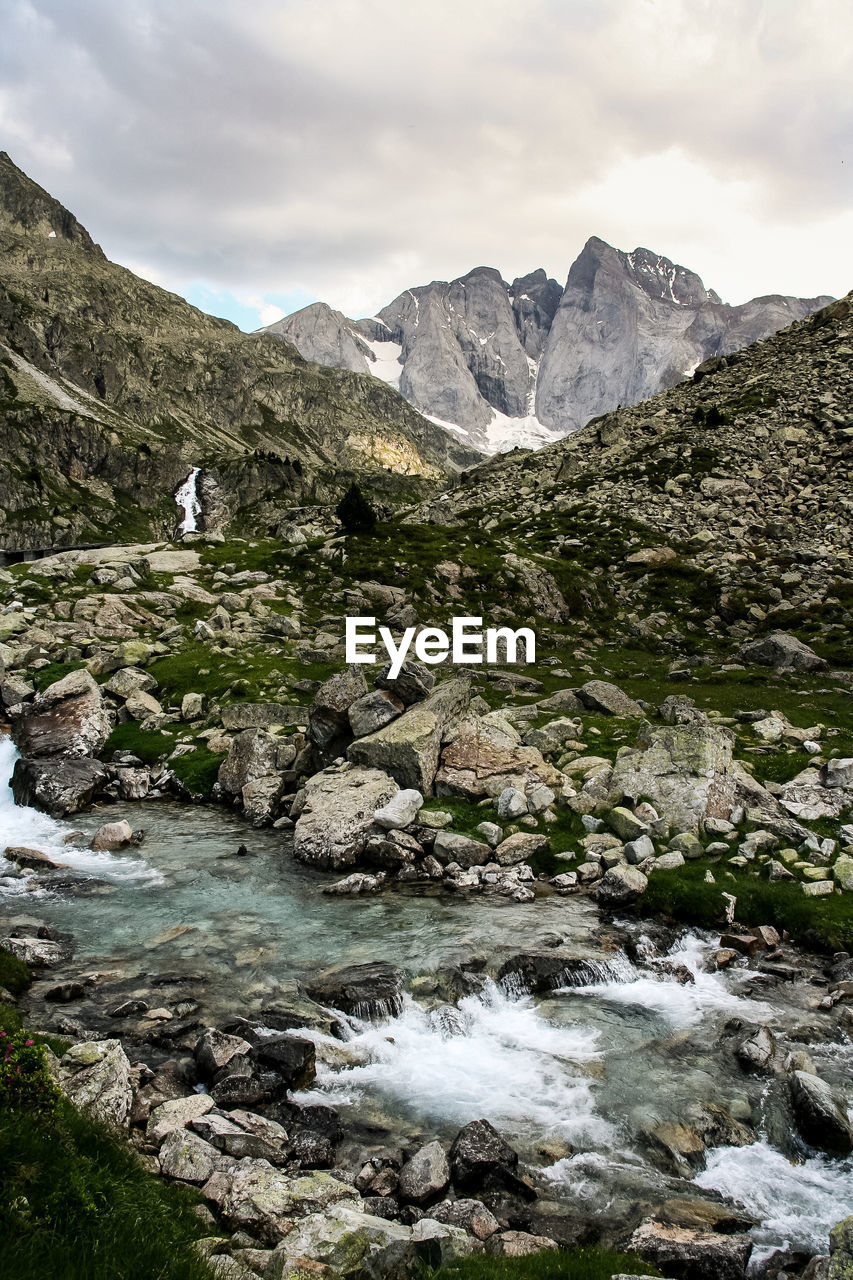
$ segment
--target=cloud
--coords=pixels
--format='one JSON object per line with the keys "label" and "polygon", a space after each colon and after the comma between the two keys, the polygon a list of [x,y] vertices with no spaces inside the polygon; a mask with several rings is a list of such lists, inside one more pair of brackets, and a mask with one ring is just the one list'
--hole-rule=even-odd
{"label": "cloud", "polygon": [[849,27],[849,0],[526,0],[431,0],[430,5],[400,5],[398,0],[180,0],[137,0],[131,7],[108,0],[7,0],[0,64],[0,130],[15,161],[72,208],[114,259],[141,262],[170,288],[241,300],[257,295],[256,314],[290,297],[323,298],[349,314],[372,313],[410,284],[457,275],[480,263],[496,264],[508,278],[542,264],[561,280],[587,237],[597,233],[627,249],[641,243],[683,261],[734,302],[763,291],[840,292],[849,288],[853,50],[843,34]]}

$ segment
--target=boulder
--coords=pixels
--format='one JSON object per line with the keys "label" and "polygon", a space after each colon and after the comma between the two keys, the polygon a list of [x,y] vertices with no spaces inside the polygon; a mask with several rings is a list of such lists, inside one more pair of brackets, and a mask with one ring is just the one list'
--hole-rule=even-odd
{"label": "boulder", "polygon": [[688,1277],[692,1280],[745,1280],[753,1243],[749,1236],[741,1234],[724,1234],[662,1224],[652,1219],[645,1219],[633,1233],[628,1242],[628,1249],[655,1263],[664,1274]]}
{"label": "boulder", "polygon": [[403,1200],[420,1206],[424,1206],[440,1199],[450,1183],[450,1168],[446,1153],[439,1142],[433,1141],[423,1147],[401,1167],[398,1183],[399,1195]]}
{"label": "boulder", "polygon": [[511,866],[528,860],[549,846],[549,842],[547,836],[535,833],[515,833],[499,843],[494,852],[494,859],[500,866]]}
{"label": "boulder", "polygon": [[185,722],[192,722],[201,719],[204,713],[204,699],[202,695],[193,691],[189,691],[182,697],[181,708],[181,719]]}
{"label": "boulder", "polygon": [[354,741],[347,751],[348,759],[357,764],[387,771],[401,787],[416,789],[426,796],[432,796],[442,742],[449,730],[466,712],[470,696],[470,685],[466,679],[451,679],[438,686],[425,700],[412,705],[399,717],[376,732]]}
{"label": "boulder", "polygon": [[71,1047],[60,1060],[59,1073],[61,1087],[76,1107],[107,1126],[114,1128],[128,1128],[132,1104],[131,1068],[120,1041],[110,1040],[81,1042]]}
{"label": "boulder", "polygon": [[21,846],[7,846],[3,853],[3,857],[22,868],[38,872],[61,869],[66,865],[56,861],[41,851]]}
{"label": "boulder", "polygon": [[853,1215],[837,1223],[830,1232],[830,1253],[828,1270],[826,1274],[826,1280],[853,1280]]}
{"label": "boulder", "polygon": [[794,1071],[789,1078],[789,1085],[794,1118],[798,1129],[807,1142],[824,1150],[846,1156],[853,1151],[853,1130],[849,1121],[845,1102],[840,1095],[835,1094],[827,1083],[815,1075],[801,1071]]}
{"label": "boulder", "polygon": [[521,1231],[509,1230],[491,1235],[485,1244],[485,1252],[494,1256],[512,1258],[526,1257],[548,1250],[555,1250],[559,1247],[556,1241],[548,1237],[531,1234]]}
{"label": "boulder", "polygon": [[608,800],[611,804],[634,803],[642,798],[650,801],[661,816],[679,832],[698,833],[707,817],[728,819],[733,809],[744,804],[781,817],[776,801],[733,760],[733,737],[728,731],[708,724],[697,723],[644,729],[639,748],[620,751],[614,764],[608,787]]}
{"label": "boulder", "polygon": [[826,763],[824,771],[824,782],[826,787],[831,789],[840,788],[853,790],[853,758],[845,758],[841,759],[831,759]]}
{"label": "boulder", "polygon": [[297,820],[294,835],[294,856],[300,861],[327,870],[337,870],[354,866],[362,855],[368,836],[374,826],[374,813],[397,794],[397,784],[387,773],[372,767],[356,767],[338,771],[318,773],[308,781],[302,810]]}
{"label": "boulder", "polygon": [[368,692],[361,664],[353,664],[323,683],[316,693],[311,707],[309,721],[309,735],[323,762],[329,762],[343,753],[352,736],[352,732],[348,716],[349,708]]}
{"label": "boulder", "polygon": [[182,1128],[174,1128],[165,1138],[159,1152],[160,1169],[163,1176],[173,1179],[200,1185],[207,1182],[215,1172],[226,1167],[228,1162],[224,1156],[199,1136]]}
{"label": "boulder", "polygon": [[[564,781],[563,775],[545,760],[535,747],[522,745],[520,735],[508,719],[499,713],[490,713],[484,717],[464,719],[451,735],[441,754],[441,764],[435,780],[437,795],[458,795],[470,800],[477,800],[489,796],[497,798],[510,787],[524,795],[524,808],[520,813],[527,813],[526,790],[542,783],[558,792]],[[499,816],[508,817],[508,813],[499,811]]]}
{"label": "boulder", "polygon": [[93,757],[102,749],[113,727],[113,718],[103,699],[101,689],[88,671],[83,669],[70,673],[37,695],[33,703],[24,706],[12,725],[12,736],[22,756],[39,758],[57,756]]}
{"label": "boulder", "polygon": [[310,998],[320,1004],[363,1019],[383,1018],[400,1015],[403,1005],[403,973],[390,963],[378,962],[347,966],[327,972],[310,981],[306,988]]}
{"label": "boulder", "polygon": [[151,692],[157,688],[157,683],[153,676],[141,669],[133,667],[124,667],[114,672],[103,687],[104,691],[122,700],[126,700],[130,695],[138,691]]}
{"label": "boulder", "polygon": [[781,631],[776,631],[767,635],[747,642],[741,646],[739,656],[746,663],[770,667],[778,671],[810,672],[825,669],[828,664],[809,647],[792,635]]}
{"label": "boulder", "polygon": [[515,787],[505,787],[498,796],[497,811],[498,817],[505,820],[512,820],[527,813],[527,801],[524,792]]}
{"label": "boulder", "polygon": [[280,1033],[273,1036],[266,1036],[258,1041],[253,1055],[259,1063],[274,1070],[282,1078],[289,1089],[297,1090],[309,1087],[316,1077],[315,1044],[309,1039],[284,1033]]}
{"label": "boulder", "polygon": [[280,743],[274,736],[261,729],[254,728],[243,731],[232,741],[228,754],[220,766],[218,773],[218,783],[226,798],[233,801],[242,798],[243,788],[252,783],[269,776],[278,776],[277,753]]}
{"label": "boulder", "polygon": [[212,1079],[235,1061],[249,1058],[252,1048],[251,1044],[240,1037],[227,1034],[215,1028],[206,1028],[195,1045],[194,1054],[198,1069],[203,1078]]}
{"label": "boulder", "polygon": [[450,1149],[449,1160],[453,1184],[456,1191],[507,1191],[531,1200],[536,1194],[517,1174],[519,1156],[486,1119],[480,1119],[469,1123],[458,1132]]}
{"label": "boulder", "polygon": [[447,1223],[441,1223],[430,1217],[423,1217],[412,1227],[411,1240],[417,1257],[421,1264],[431,1269],[447,1267],[461,1259],[481,1250],[482,1246],[470,1237],[464,1229]]}
{"label": "boulder", "polygon": [[[292,1232],[295,1218],[312,1214],[324,1218],[340,1201],[358,1199],[357,1190],[326,1173],[318,1171],[302,1177],[289,1177],[265,1161],[245,1159],[230,1174],[214,1173],[203,1188],[204,1196],[218,1207],[222,1218],[232,1231],[245,1231],[255,1236],[266,1244],[275,1245]],[[305,1256],[303,1251],[295,1256]]]}
{"label": "boulder", "polygon": [[639,704],[615,685],[601,680],[590,680],[577,691],[577,697],[586,709],[601,714],[624,718],[639,717],[645,715]]}
{"label": "boulder", "polygon": [[596,891],[599,903],[610,906],[618,906],[630,903],[645,892],[648,886],[648,878],[635,866],[619,864],[608,869],[597,886]]}
{"label": "boulder", "polygon": [[16,805],[35,807],[57,818],[78,812],[93,802],[107,784],[108,778],[107,770],[99,761],[86,759],[33,760],[20,758],[15,763],[11,785]]}
{"label": "boulder", "polygon": [[213,1109],[214,1105],[213,1099],[206,1093],[194,1093],[187,1096],[170,1099],[153,1108],[148,1118],[146,1129],[146,1140],[156,1146],[160,1146],[170,1133],[186,1128],[191,1122],[205,1115]]}
{"label": "boulder", "polygon": [[386,690],[373,690],[365,694],[349,706],[347,715],[353,736],[358,738],[371,734],[398,717],[405,710],[403,702]]}
{"label": "boulder", "polygon": [[397,792],[386,805],[376,810],[374,814],[374,821],[380,826],[387,830],[404,829],[415,821],[424,802],[424,797],[419,791],[412,789],[405,789]]}
{"label": "boulder", "polygon": [[286,1276],[298,1280],[313,1276],[332,1280],[356,1280],[360,1277],[401,1277],[411,1273],[416,1260],[410,1227],[360,1211],[357,1207],[342,1203],[333,1203],[326,1213],[312,1213],[296,1223],[274,1251],[265,1269],[264,1280],[285,1280]]}
{"label": "boulder", "polygon": [[433,850],[434,856],[445,865],[455,862],[466,869],[476,866],[483,866],[492,860],[492,850],[488,844],[453,831],[440,831],[436,834]]}
{"label": "boulder", "polygon": [[499,1223],[497,1219],[482,1201],[474,1199],[444,1200],[430,1210],[430,1216],[436,1221],[459,1227],[481,1240],[485,1240],[499,1230]]}
{"label": "boulder", "polygon": [[129,823],[125,820],[121,820],[104,824],[98,828],[92,839],[91,848],[95,851],[115,851],[125,847],[133,840],[133,832]]}
{"label": "boulder", "polygon": [[435,684],[435,675],[426,665],[413,661],[406,661],[397,676],[393,680],[390,676],[391,663],[387,663],[380,671],[374,682],[377,688],[389,691],[407,707],[428,697]]}

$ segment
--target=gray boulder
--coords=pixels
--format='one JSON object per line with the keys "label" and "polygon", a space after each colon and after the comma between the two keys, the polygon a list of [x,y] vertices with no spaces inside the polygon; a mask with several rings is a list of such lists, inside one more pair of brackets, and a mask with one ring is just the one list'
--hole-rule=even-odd
{"label": "gray boulder", "polygon": [[400,1015],[403,1005],[403,974],[397,967],[384,962],[371,962],[363,964],[347,966],[332,970],[311,980],[306,989],[310,998],[320,1004],[363,1019],[383,1018]]}
{"label": "gray boulder", "polygon": [[577,691],[577,696],[585,708],[591,711],[618,717],[640,717],[644,714],[643,709],[617,686],[601,680],[590,680]]}
{"label": "gray boulder", "polygon": [[404,704],[387,690],[373,690],[358,698],[348,709],[348,720],[354,737],[359,738],[374,732],[398,717],[404,711]]}
{"label": "gray boulder", "polygon": [[309,725],[309,734],[322,760],[325,764],[343,753],[352,735],[348,714],[350,706],[367,693],[367,687],[361,665],[353,664],[324,683],[316,692],[310,712]]}
{"label": "gray boulder", "polygon": [[58,756],[94,756],[102,749],[113,727],[113,717],[103,700],[101,689],[87,670],[81,669],[70,673],[36,696],[32,704],[25,704],[13,723],[12,736],[22,755],[36,758]]}
{"label": "gray boulder", "polygon": [[398,1188],[401,1199],[419,1206],[424,1206],[438,1200],[446,1190],[450,1182],[450,1168],[446,1153],[439,1142],[433,1141],[423,1147],[409,1160],[402,1167],[399,1174]]}
{"label": "gray boulder", "polygon": [[637,867],[621,864],[608,868],[597,887],[598,901],[603,904],[617,906],[630,903],[645,892],[648,886],[648,879]]}
{"label": "gray boulder", "polygon": [[131,1067],[120,1042],[116,1039],[78,1043],[70,1048],[60,1060],[59,1073],[62,1088],[75,1106],[109,1127],[124,1129],[129,1125],[132,1102]]}
{"label": "gray boulder", "polygon": [[374,820],[377,824],[387,830],[404,829],[415,821],[424,802],[424,797],[419,791],[412,789],[404,789],[397,792],[387,804],[376,810]]}
{"label": "gray boulder", "polygon": [[398,790],[396,782],[386,773],[377,768],[355,767],[343,770],[319,773],[307,782],[304,804],[294,830],[294,855],[298,860],[325,870],[338,870],[356,865],[374,826],[374,812],[389,802]]}
{"label": "gray boulder", "polygon": [[806,1141],[827,1151],[847,1156],[853,1150],[853,1131],[850,1124],[844,1099],[834,1093],[828,1084],[817,1076],[801,1071],[794,1071],[789,1078],[790,1095],[795,1121],[800,1132]]}
{"label": "gray boulder", "polygon": [[755,665],[767,666],[779,671],[794,671],[807,672],[827,668],[826,660],[822,659],[809,647],[792,635],[781,631],[776,631],[767,635],[748,642],[741,646],[740,655],[743,661]]}
{"label": "gray boulder", "polygon": [[384,770],[396,780],[401,787],[416,789],[426,796],[432,796],[442,741],[448,731],[466,712],[470,697],[470,685],[466,679],[451,679],[438,686],[424,701],[412,705],[399,717],[376,732],[353,742],[347,752],[347,758],[357,764]]}

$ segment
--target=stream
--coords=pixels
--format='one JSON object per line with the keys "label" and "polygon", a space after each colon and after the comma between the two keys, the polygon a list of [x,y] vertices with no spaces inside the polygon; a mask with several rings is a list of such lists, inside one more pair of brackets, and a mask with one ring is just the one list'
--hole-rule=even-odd
{"label": "stream", "polygon": [[[768,984],[748,968],[712,969],[718,938],[692,931],[668,935],[669,959],[691,971],[692,984],[633,965],[618,944],[654,928],[635,919],[605,926],[589,899],[551,896],[527,903],[408,890],[358,898],[324,896],[328,877],[295,863],[286,833],[252,829],[228,810],[153,800],[116,806],[115,813],[146,833],[142,843],[121,854],[91,852],[91,835],[113,812],[102,808],[62,822],[14,804],[8,784],[16,753],[9,739],[0,740],[0,849],[18,844],[40,849],[65,867],[37,878],[0,857],[0,929],[20,917],[42,920],[75,938],[74,971],[107,970],[141,986],[164,972],[198,976],[204,1016],[211,1021],[258,1012],[298,980],[334,964],[387,960],[402,967],[410,979],[442,968],[552,946],[557,934],[570,954],[588,956],[602,980],[533,997],[487,981],[480,992],[433,1009],[407,996],[401,1016],[373,1024],[346,1018],[345,1040],[306,1030],[317,1046],[317,1080],[295,1101],[328,1103],[370,1132],[449,1140],[465,1122],[484,1116],[506,1134],[535,1175],[542,1203],[587,1217],[629,1215],[631,1206],[716,1191],[756,1217],[754,1262],[784,1246],[827,1252],[829,1227],[853,1211],[853,1159],[824,1158],[792,1136],[781,1085],[773,1077],[744,1075],[722,1033],[734,1017],[750,1028],[766,1022],[784,1042],[806,1043],[823,1077],[849,1094],[853,1048],[814,1031],[816,992],[805,982]],[[713,1103],[754,1124],[755,1143],[716,1147],[690,1181],[655,1167],[639,1134],[659,1124],[680,1123],[701,1103]]]}

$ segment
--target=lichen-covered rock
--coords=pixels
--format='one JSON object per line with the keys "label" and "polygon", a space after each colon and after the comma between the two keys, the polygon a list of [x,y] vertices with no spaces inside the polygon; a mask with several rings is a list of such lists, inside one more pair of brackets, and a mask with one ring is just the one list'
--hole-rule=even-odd
{"label": "lichen-covered rock", "polygon": [[752,664],[771,667],[778,671],[792,671],[809,672],[826,668],[827,663],[810,648],[794,636],[781,631],[776,631],[741,645],[740,656],[744,661]]}
{"label": "lichen-covered rock", "polygon": [[377,731],[355,741],[347,750],[347,758],[357,764],[387,771],[402,788],[415,789],[427,796],[432,796],[442,742],[451,727],[459,721],[466,711],[470,697],[470,686],[467,680],[459,678],[446,681],[435,688],[425,700],[413,704],[400,716]]}
{"label": "lichen-covered rock", "polygon": [[244,1160],[229,1174],[214,1174],[204,1188],[205,1197],[217,1205],[224,1220],[232,1230],[244,1230],[270,1244],[276,1244],[292,1231],[294,1220],[308,1214],[324,1218],[339,1201],[359,1199],[358,1193],[353,1187],[339,1181],[330,1174],[320,1171],[292,1179],[263,1160]]}
{"label": "lichen-covered rock", "polygon": [[[523,813],[527,812],[526,789],[541,783],[558,791],[565,780],[562,774],[546,761],[535,747],[523,745],[519,733],[506,717],[497,712],[479,718],[471,717],[461,722],[441,752],[441,765],[435,779],[436,792],[440,795],[458,795],[470,800],[478,800],[488,796],[497,797],[510,788],[520,793],[524,801]],[[508,800],[498,816],[509,817]]]}
{"label": "lichen-covered rock", "polygon": [[81,669],[70,673],[37,695],[32,704],[25,704],[13,723],[12,736],[22,755],[37,758],[57,756],[71,756],[84,757],[97,755],[108,738],[113,726],[113,716],[105,704],[100,687],[87,670]]}
{"label": "lichen-covered rock", "polygon": [[642,707],[617,686],[602,680],[590,680],[577,691],[577,696],[585,708],[591,711],[622,718],[639,717],[644,714]]}
{"label": "lichen-covered rock", "polygon": [[628,1242],[628,1249],[655,1263],[666,1274],[688,1275],[694,1280],[745,1280],[754,1242],[747,1236],[739,1234],[723,1234],[667,1225],[647,1218],[633,1233]]}
{"label": "lichen-covered rock", "polygon": [[[321,1273],[342,1280],[357,1280],[362,1276],[406,1275],[411,1271],[415,1260],[410,1227],[365,1213],[356,1206],[339,1203],[331,1205],[327,1213],[312,1213],[300,1220],[275,1249],[265,1271],[265,1280],[283,1280],[290,1276],[316,1275],[316,1263],[328,1269]],[[300,1262],[308,1258],[315,1266],[301,1269]]]}
{"label": "lichen-covered rock", "polygon": [[71,1047],[60,1060],[59,1071],[62,1087],[75,1106],[110,1127],[125,1128],[129,1125],[132,1102],[131,1068],[120,1041],[112,1040],[82,1042]]}
{"label": "lichen-covered rock", "polygon": [[440,1198],[449,1185],[450,1179],[450,1169],[446,1153],[439,1142],[434,1141],[427,1144],[402,1166],[399,1175],[399,1193],[402,1199],[420,1206],[424,1206]]}
{"label": "lichen-covered rock", "polygon": [[174,1128],[165,1138],[159,1152],[160,1172],[166,1177],[199,1185],[206,1183],[215,1172],[227,1166],[228,1160],[212,1146],[197,1135],[182,1128]]}
{"label": "lichen-covered rock", "polygon": [[357,865],[373,826],[375,811],[387,804],[398,791],[397,784],[389,774],[376,768],[353,767],[337,771],[322,772],[308,780],[303,808],[296,823],[294,835],[294,855],[298,860],[325,870],[337,870]]}

